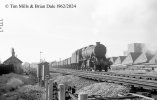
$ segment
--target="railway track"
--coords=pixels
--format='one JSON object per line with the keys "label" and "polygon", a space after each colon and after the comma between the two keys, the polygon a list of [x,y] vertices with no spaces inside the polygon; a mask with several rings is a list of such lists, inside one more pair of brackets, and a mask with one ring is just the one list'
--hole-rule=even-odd
{"label": "railway track", "polygon": [[[87,71],[77,70],[79,72],[91,73],[96,74],[104,75],[117,76],[126,77],[130,78],[141,79],[150,80],[157,81],[157,76],[153,75],[149,75],[139,74],[125,74],[121,73],[120,75],[120,73],[108,72],[97,72]],[[75,70],[70,70],[71,71],[77,71]],[[69,68],[68,70],[69,72]]]}
{"label": "railway track", "polygon": [[[120,74],[112,72],[94,72],[91,73],[99,74],[105,75],[118,76],[127,77],[131,78],[140,79],[150,80],[157,81],[157,76],[150,75],[136,74],[121,74],[123,73]],[[88,72],[89,73],[90,73],[92,72]]]}
{"label": "railway track", "polygon": [[55,72],[57,72],[65,74],[70,74],[81,77],[90,79],[104,82],[109,82],[116,83],[118,84],[131,86],[138,87],[149,90],[155,90],[156,92],[157,88],[157,77],[153,76],[139,75],[122,74],[118,74],[110,72],[95,72],[75,70],[70,70],[64,69],[66,70],[60,69],[53,69],[50,71]]}

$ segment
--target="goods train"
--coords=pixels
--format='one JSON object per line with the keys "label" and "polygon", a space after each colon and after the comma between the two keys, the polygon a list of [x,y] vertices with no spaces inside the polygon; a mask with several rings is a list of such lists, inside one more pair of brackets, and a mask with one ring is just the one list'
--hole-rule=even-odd
{"label": "goods train", "polygon": [[109,58],[106,58],[106,51],[107,51],[105,46],[99,42],[96,42],[96,45],[89,45],[89,46],[76,50],[73,54],[72,52],[72,56],[64,60],[58,62],[54,62],[50,65],[53,67],[62,68],[67,68],[81,70],[88,70],[101,71],[103,70],[107,72],[110,67],[111,63],[109,60]]}

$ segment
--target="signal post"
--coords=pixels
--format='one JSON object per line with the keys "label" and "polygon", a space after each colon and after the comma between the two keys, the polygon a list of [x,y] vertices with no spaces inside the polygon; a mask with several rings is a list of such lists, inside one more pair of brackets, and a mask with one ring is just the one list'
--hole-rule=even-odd
{"label": "signal post", "polygon": [[37,74],[39,85],[40,86],[44,86],[46,91],[45,90],[46,94],[46,100],[48,100],[48,87],[49,83],[48,85],[50,75],[49,74],[49,63],[47,62],[42,62],[38,64],[37,70]]}

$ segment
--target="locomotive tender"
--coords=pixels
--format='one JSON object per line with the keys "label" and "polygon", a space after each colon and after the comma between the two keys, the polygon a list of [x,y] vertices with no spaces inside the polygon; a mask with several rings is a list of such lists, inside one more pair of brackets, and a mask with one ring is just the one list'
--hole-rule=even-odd
{"label": "locomotive tender", "polygon": [[99,43],[101,42],[96,42],[96,45],[90,45],[86,47],[79,49],[74,52],[71,57],[61,61],[52,63],[51,65],[52,67],[61,68],[67,68],[81,70],[91,70],[98,71],[96,70],[100,71],[105,70],[107,72],[110,67],[111,64],[108,58],[106,58],[106,47],[102,44]]}

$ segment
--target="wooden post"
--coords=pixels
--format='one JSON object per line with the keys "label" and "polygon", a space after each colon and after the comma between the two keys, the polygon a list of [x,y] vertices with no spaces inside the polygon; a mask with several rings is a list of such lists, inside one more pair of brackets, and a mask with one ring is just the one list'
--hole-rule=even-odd
{"label": "wooden post", "polygon": [[81,93],[80,95],[79,93],[78,100],[88,100],[88,94],[85,94]]}
{"label": "wooden post", "polygon": [[41,80],[42,76],[42,65],[43,64],[39,63],[37,69],[37,74],[39,86],[41,86],[41,85],[42,81],[41,83],[42,78]]}
{"label": "wooden post", "polygon": [[58,96],[59,100],[65,100],[65,86],[63,84],[59,84],[58,89],[59,89]]}
{"label": "wooden post", "polygon": [[46,86],[46,100],[48,100],[48,79],[45,80],[45,86],[46,84],[45,88]]}
{"label": "wooden post", "polygon": [[48,94],[49,100],[52,100],[53,98],[53,80],[51,78],[49,81]]}
{"label": "wooden post", "polygon": [[45,80],[46,77],[44,76],[49,75],[47,76],[51,75],[49,73],[49,66],[47,62],[43,62],[45,63],[42,63],[42,80]]}
{"label": "wooden post", "polygon": [[45,67],[46,66],[42,65],[42,80],[45,80]]}

